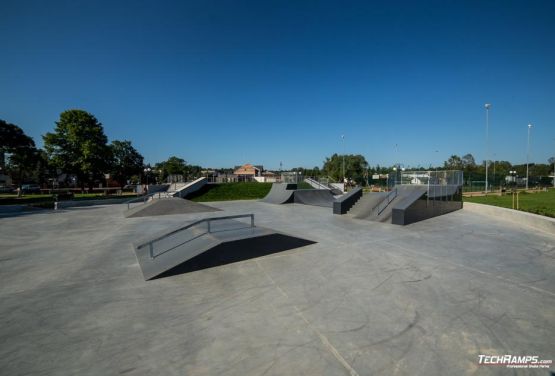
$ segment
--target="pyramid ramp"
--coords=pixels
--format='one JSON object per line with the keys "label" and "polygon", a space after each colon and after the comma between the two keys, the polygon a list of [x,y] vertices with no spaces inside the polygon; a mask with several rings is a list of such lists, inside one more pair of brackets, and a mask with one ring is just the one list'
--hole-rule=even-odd
{"label": "pyramid ramp", "polygon": [[172,197],[166,198],[152,198],[144,204],[138,205],[124,212],[125,218],[131,218],[166,215],[185,214],[205,212],[220,211],[219,209],[206,205],[183,199]]}
{"label": "pyramid ramp", "polygon": [[270,229],[254,226],[254,214],[208,218],[197,221],[167,233],[161,234],[151,239],[134,244],[134,250],[145,280],[149,280],[203,253],[221,244],[246,239],[276,234],[277,232]]}
{"label": "pyramid ramp", "polygon": [[297,184],[285,183],[273,183],[270,192],[260,201],[273,204],[283,204],[290,203],[294,201],[294,193],[297,188]]}

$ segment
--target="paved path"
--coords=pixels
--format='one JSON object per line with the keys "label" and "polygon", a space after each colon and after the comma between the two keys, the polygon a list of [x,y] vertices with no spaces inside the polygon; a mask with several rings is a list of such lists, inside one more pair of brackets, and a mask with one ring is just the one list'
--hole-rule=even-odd
{"label": "paved path", "polygon": [[[209,204],[225,212],[172,215],[157,217],[123,218],[123,204],[0,218],[0,368],[5,375],[412,375],[517,374],[505,368],[477,366],[479,354],[535,355],[555,361],[555,236],[463,210],[404,227],[331,215],[330,209],[303,205],[273,205],[247,201]],[[144,282],[130,243],[196,218],[255,212],[256,224],[318,242],[264,257]],[[533,370],[531,375],[548,375],[546,371]]]}

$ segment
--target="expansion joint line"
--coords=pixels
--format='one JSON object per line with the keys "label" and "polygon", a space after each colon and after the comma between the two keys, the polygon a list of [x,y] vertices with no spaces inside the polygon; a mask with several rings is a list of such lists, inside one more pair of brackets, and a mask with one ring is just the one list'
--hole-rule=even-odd
{"label": "expansion joint line", "polygon": [[[295,305],[293,305],[295,312],[305,323],[318,337],[324,346],[339,362],[349,373],[352,376],[359,376],[355,369],[351,366],[339,352],[330,342],[326,336],[322,333],[314,326],[310,322],[299,308]],[[258,260],[255,262],[262,271],[266,277],[286,299],[290,300],[289,296],[274,280],[266,271],[262,266]]]}

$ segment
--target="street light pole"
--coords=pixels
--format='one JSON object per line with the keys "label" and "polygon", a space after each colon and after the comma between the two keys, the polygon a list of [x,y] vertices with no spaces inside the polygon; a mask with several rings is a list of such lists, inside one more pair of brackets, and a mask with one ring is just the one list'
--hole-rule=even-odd
{"label": "street light pole", "polygon": [[343,184],[345,184],[345,180],[346,176],[345,175],[345,154],[344,137],[346,136],[342,135],[341,134],[342,144],[343,151],[342,166]]}
{"label": "street light pole", "polygon": [[144,169],[145,174],[146,178],[146,189],[148,194],[148,188],[149,184],[148,180],[149,178],[149,174],[151,170],[151,169],[152,168],[148,167]]}
{"label": "street light pole", "polygon": [[529,162],[530,144],[530,133],[532,126],[532,124],[528,124],[528,135],[527,150],[527,154],[526,173],[526,190],[528,190],[529,186]]}
{"label": "street light pole", "polygon": [[495,163],[497,159],[497,157],[494,152],[493,155],[493,189],[495,192]]}
{"label": "street light pole", "polygon": [[489,154],[489,109],[491,108],[491,104],[486,103],[485,105],[486,113],[486,162],[486,166],[485,191],[487,195],[488,189],[488,168],[489,162],[488,164]]}
{"label": "street light pole", "polygon": [[[435,177],[436,181],[439,181],[438,176],[438,168],[436,163],[435,173]],[[436,156],[436,160],[437,158],[437,156],[439,152],[439,150],[435,150]],[[437,185],[437,182],[436,183]]]}

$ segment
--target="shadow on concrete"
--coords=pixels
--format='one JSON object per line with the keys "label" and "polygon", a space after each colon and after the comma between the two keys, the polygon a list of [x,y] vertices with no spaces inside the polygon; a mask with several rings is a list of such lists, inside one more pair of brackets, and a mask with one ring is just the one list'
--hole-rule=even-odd
{"label": "shadow on concrete", "polygon": [[22,205],[21,208],[9,207],[11,208],[5,207],[0,207],[0,218],[16,217],[23,216],[27,216],[37,214],[42,214],[51,212],[55,212],[53,209],[49,209],[33,207],[28,207]]}
{"label": "shadow on concrete", "polygon": [[317,243],[312,241],[300,238],[279,234],[270,235],[240,240],[221,244],[159,275],[153,279],[163,278],[181,274],[205,269],[264,256]]}

